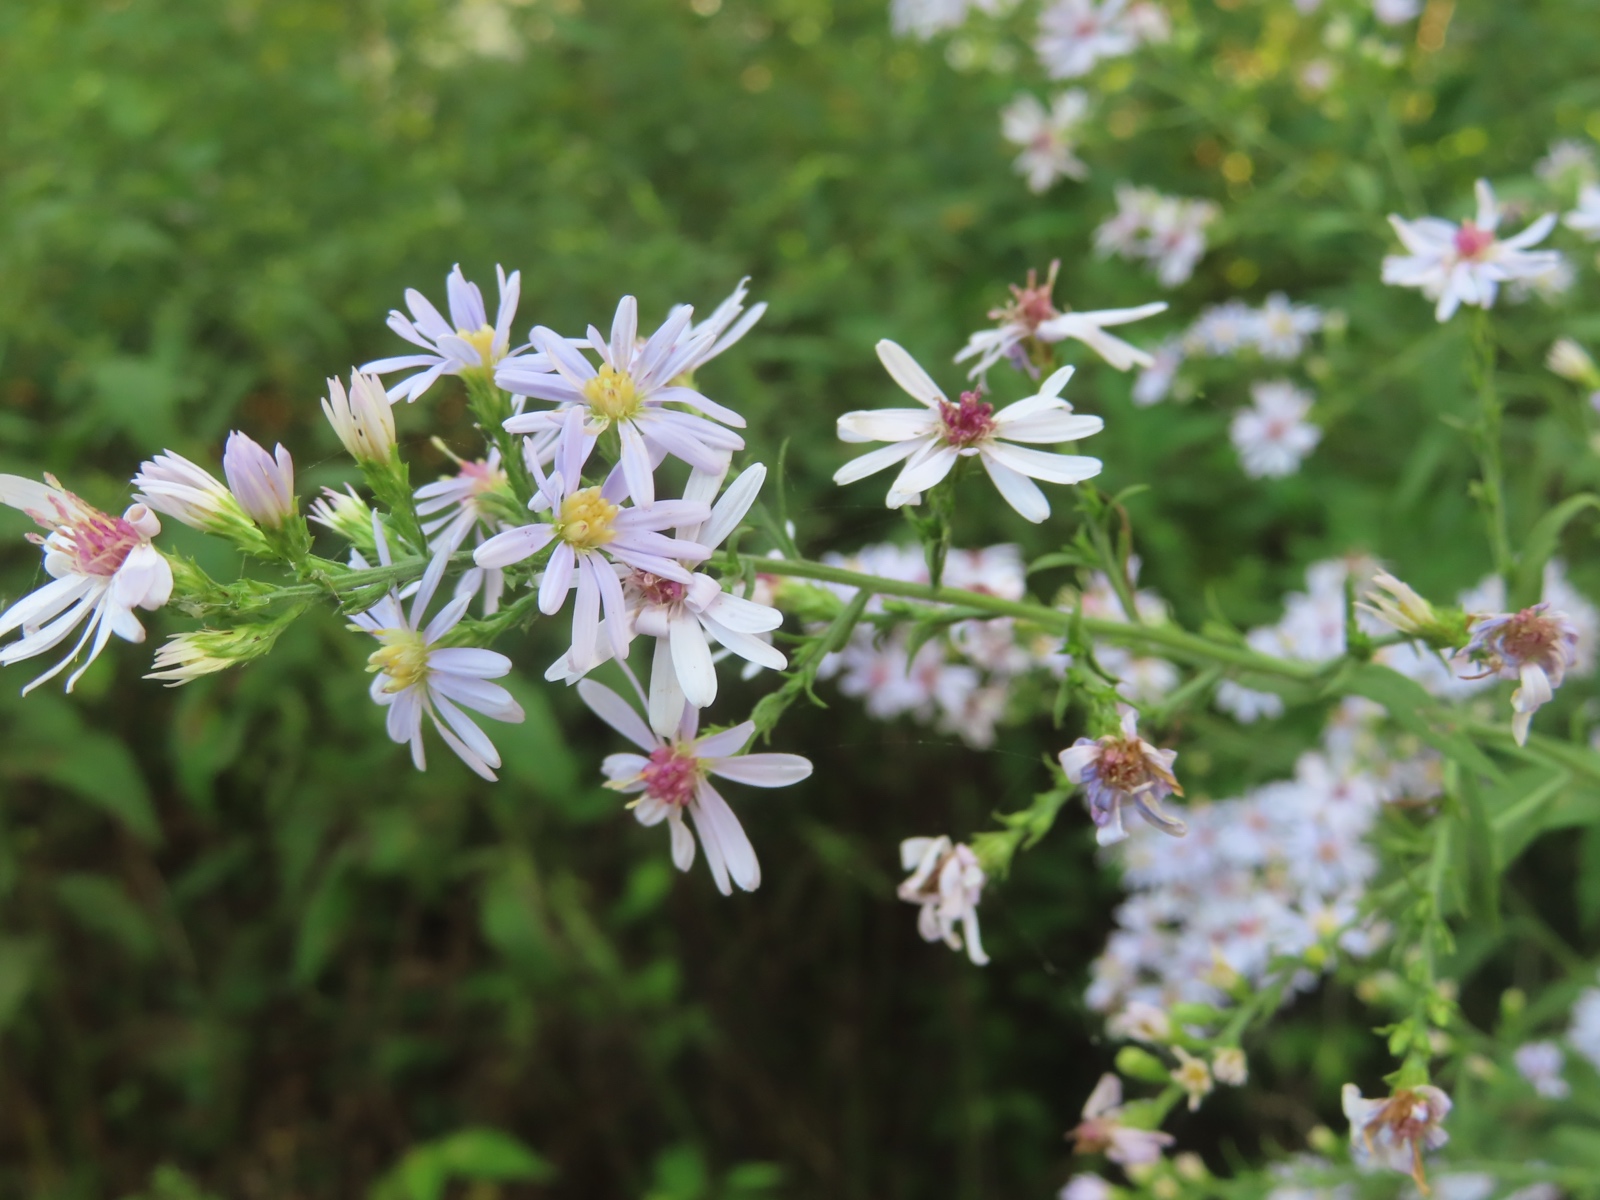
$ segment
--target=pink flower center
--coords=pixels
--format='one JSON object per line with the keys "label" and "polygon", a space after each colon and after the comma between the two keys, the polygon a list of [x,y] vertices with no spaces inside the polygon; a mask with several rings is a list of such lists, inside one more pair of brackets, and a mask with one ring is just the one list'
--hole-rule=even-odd
{"label": "pink flower center", "polygon": [[130,552],[141,540],[139,533],[123,518],[95,512],[91,515],[86,512],[77,515],[70,526],[61,527],[62,540],[69,544],[76,570],[79,574],[111,577],[120,569]]}
{"label": "pink flower center", "polygon": [[648,572],[636,570],[628,582],[641,594],[647,604],[669,606],[680,602],[687,593],[688,587],[680,582],[659,577]]}
{"label": "pink flower center", "polygon": [[967,448],[991,436],[994,427],[993,406],[981,400],[979,393],[970,391],[961,393],[959,404],[953,404],[945,400],[940,401],[940,415],[944,430],[944,440],[951,446],[958,449]]}
{"label": "pink flower center", "polygon": [[[1038,280],[1036,269],[1029,269],[1025,285],[1008,285],[1013,297],[1010,302],[989,312],[990,319],[1009,324],[1020,324],[1031,334],[1044,322],[1059,315],[1053,303],[1053,289],[1059,264],[1053,262],[1042,285]],[[1052,130],[1046,129],[1036,135],[1030,145],[1037,151],[1050,151],[1060,140]]]}
{"label": "pink flower center", "polygon": [[506,483],[508,477],[504,471],[496,467],[491,467],[487,461],[462,461],[458,477],[468,483],[474,493],[489,492]]}
{"label": "pink flower center", "polygon": [[1462,259],[1473,260],[1479,259],[1495,242],[1495,235],[1492,231],[1484,230],[1470,220],[1462,223],[1454,235],[1454,242],[1457,253]]}
{"label": "pink flower center", "polygon": [[1149,767],[1139,741],[1134,739],[1103,739],[1098,766],[1099,777],[1109,787],[1125,792],[1132,793],[1149,781]]}
{"label": "pink flower center", "polygon": [[698,760],[692,752],[677,746],[661,746],[652,751],[642,773],[646,794],[651,798],[679,808],[685,807],[693,798],[700,775]]}
{"label": "pink flower center", "polygon": [[1518,663],[1546,661],[1554,655],[1563,635],[1561,624],[1535,606],[1519,611],[1507,623],[1499,639],[1507,657]]}

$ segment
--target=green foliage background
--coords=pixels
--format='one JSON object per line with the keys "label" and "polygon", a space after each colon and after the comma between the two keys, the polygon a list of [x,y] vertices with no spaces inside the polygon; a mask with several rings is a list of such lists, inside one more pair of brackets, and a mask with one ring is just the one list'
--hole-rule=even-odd
{"label": "green foliage background", "polygon": [[[1538,200],[1528,169],[1551,138],[1600,132],[1600,22],[1581,0],[1460,4],[1445,50],[1394,69],[1358,65],[1325,103],[1300,95],[1290,67],[1308,54],[1287,3],[1195,0],[1174,10],[1207,35],[1117,67],[1084,154],[1095,175],[1035,199],[1011,173],[995,115],[1019,83],[1001,72],[952,70],[936,45],[893,42],[880,0],[524,0],[275,0],[52,2],[0,5],[0,471],[52,470],[90,500],[120,510],[136,462],[163,447],[211,462],[230,427],[294,447],[303,493],[353,476],[317,409],[324,377],[396,349],[381,319],[411,285],[438,299],[452,262],[484,281],[499,262],[524,272],[518,327],[605,325],[620,293],[637,293],[648,322],[682,299],[708,310],[745,273],[772,309],[758,330],[708,372],[711,394],[749,416],[751,454],[773,464],[783,442],[800,544],[814,553],[898,534],[875,485],[834,490],[834,416],[893,398],[870,347],[888,335],[932,365],[946,360],[1027,267],[1064,259],[1058,296],[1083,309],[1142,303],[1158,290],[1136,267],[1091,258],[1090,237],[1124,178],[1225,205],[1210,255],[1163,328],[1177,330],[1208,301],[1281,289],[1350,316],[1313,367],[1326,439],[1301,476],[1270,485],[1242,478],[1224,431],[1245,384],[1220,374],[1190,406],[1133,409],[1128,378],[1087,362],[1072,386],[1078,408],[1105,415],[1106,486],[1155,485],[1133,503],[1146,576],[1186,620],[1269,621],[1309,560],[1357,548],[1384,556],[1424,590],[1447,594],[1485,573],[1469,452],[1442,418],[1465,408],[1466,323],[1437,327],[1419,298],[1377,284],[1388,212],[1456,211],[1480,173]],[[504,781],[487,787],[441,752],[417,775],[365,698],[364,649],[329,616],[299,624],[266,662],[170,693],[138,680],[150,649],[116,645],[69,700],[47,688],[21,701],[18,666],[0,696],[0,1193],[44,1197],[428,1197],[471,1177],[478,1197],[974,1197],[1051,1194],[1070,1170],[1061,1137],[1109,1056],[1079,998],[1116,894],[1081,822],[1068,821],[985,900],[987,971],[916,939],[911,910],[894,900],[894,847],[903,835],[976,829],[1041,786],[1040,757],[1074,734],[1033,719],[981,754],[909,726],[879,726],[847,701],[785,722],[778,741],[819,761],[810,783],[740,807],[767,870],[759,893],[725,901],[597,786],[608,736],[567,694],[534,683],[561,640],[543,629],[515,648],[528,724],[503,735]],[[1235,1147],[1294,1146],[1377,1055],[1338,987],[1299,1006],[1258,1064],[1258,1085],[1177,1126],[1220,1167]],[[1598,477],[1583,403],[1540,369],[1550,314],[1505,321],[1513,529]],[[1298,750],[1201,716],[1182,732],[1191,772],[1215,793],[1284,771]],[[426,434],[472,447],[462,396],[445,386],[397,417],[418,463],[442,466]],[[1021,538],[1032,553],[1059,547],[1067,522],[1028,531],[976,490],[958,515],[957,544]],[[38,557],[7,516],[0,593],[7,603],[38,580]],[[1579,337],[1600,335],[1592,271],[1556,323]],[[214,548],[176,528],[173,542],[225,573]],[[1534,897],[1579,941],[1569,897]],[[718,709],[738,714],[759,692],[729,686]]]}

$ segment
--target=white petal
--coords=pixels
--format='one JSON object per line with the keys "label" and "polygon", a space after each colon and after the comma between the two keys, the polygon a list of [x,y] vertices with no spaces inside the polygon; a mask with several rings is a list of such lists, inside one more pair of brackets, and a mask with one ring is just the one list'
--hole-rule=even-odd
{"label": "white petal", "polygon": [[617,732],[647,753],[653,751],[661,744],[631,705],[610,688],[593,680],[585,679],[576,684],[579,697],[596,715]]}
{"label": "white petal", "polygon": [[756,787],[772,788],[788,786],[808,778],[813,772],[813,764],[807,759],[798,755],[779,753],[763,753],[737,757],[706,760],[707,769],[714,775]]}
{"label": "white petal", "polygon": [[934,407],[945,398],[944,394],[909,353],[893,341],[884,338],[875,345],[878,356],[891,377],[910,395],[929,407]]}

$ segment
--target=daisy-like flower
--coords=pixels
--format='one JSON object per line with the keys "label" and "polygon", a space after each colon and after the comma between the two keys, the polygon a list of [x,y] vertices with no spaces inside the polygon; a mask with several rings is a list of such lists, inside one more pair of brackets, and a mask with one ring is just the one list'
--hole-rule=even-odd
{"label": "daisy-like flower", "polygon": [[1476,182],[1477,210],[1475,217],[1456,223],[1431,216],[1409,221],[1392,214],[1389,219],[1408,254],[1387,256],[1383,261],[1382,278],[1387,285],[1419,288],[1428,298],[1436,301],[1436,320],[1447,321],[1462,304],[1492,308],[1500,283],[1536,278],[1562,261],[1558,252],[1529,250],[1549,234],[1557,219],[1553,214],[1544,214],[1516,236],[1502,240],[1496,233],[1502,215],[1490,183],[1481,179]]}
{"label": "daisy-like flower", "polygon": [[[561,409],[519,414],[504,422],[508,432],[536,435],[563,427],[565,407],[578,407],[586,419],[572,435],[592,439],[614,426],[620,439],[619,471],[634,502],[645,507],[655,502],[653,468],[669,454],[706,473],[726,472],[732,453],[744,447],[744,439],[724,426],[744,427],[745,419],[680,381],[719,350],[721,330],[707,327],[689,337],[692,309],[686,305],[675,306],[662,326],[641,346],[638,341],[636,299],[625,295],[617,309],[608,341],[591,325],[588,343],[603,359],[598,370],[566,340],[543,326],[533,329],[533,342],[550,358],[555,373],[530,372],[514,361],[497,374],[498,385],[516,394],[557,403]],[[669,408],[670,403],[686,405],[704,416]]]}
{"label": "daisy-like flower", "polygon": [[1321,329],[1323,322],[1322,312],[1316,306],[1295,304],[1282,293],[1273,293],[1261,307],[1256,325],[1257,345],[1263,357],[1271,360],[1288,361],[1297,358],[1304,350],[1307,338]]}
{"label": "daisy-like flower", "polygon": [[1161,402],[1169,396],[1185,359],[1185,352],[1181,340],[1173,339],[1160,344],[1150,357],[1151,361],[1141,372],[1134,385],[1131,398],[1136,406],[1148,407]]}
{"label": "daisy-like flower", "polygon": [[1125,18],[1126,0],[1056,0],[1039,17],[1039,33],[1034,42],[1034,48],[1048,76],[1055,79],[1076,78],[1088,74],[1100,59],[1130,54],[1139,44],[1138,34]]}
{"label": "daisy-like flower", "polygon": [[1525,744],[1534,711],[1553,698],[1553,693],[1575,661],[1579,634],[1568,614],[1552,609],[1548,603],[1541,602],[1518,612],[1475,617],[1470,629],[1471,639],[1458,655],[1480,665],[1486,674],[1520,681],[1512,696],[1513,717],[1512,730],[1518,745]]}
{"label": "daisy-like flower", "polygon": [[361,367],[361,372],[381,376],[403,371],[415,371],[387,389],[389,401],[415,401],[443,375],[459,376],[477,371],[490,376],[501,362],[516,359],[524,371],[550,370],[545,356],[526,353],[528,347],[510,348],[510,334],[520,296],[520,272],[514,271],[508,277],[498,264],[499,305],[496,320],[491,326],[479,286],[466,280],[458,263],[447,278],[449,321],[416,289],[407,289],[405,298],[411,317],[392,309],[386,323],[397,334],[425,352],[376,360]]}
{"label": "daisy-like flower", "polygon": [[[460,548],[470,534],[481,544],[485,539],[485,531],[498,527],[496,514],[485,506],[486,497],[497,494],[509,498],[508,480],[497,448],[491,448],[485,460],[461,460],[440,443],[440,448],[458,464],[458,473],[416,489],[416,509],[430,554],[448,556]],[[486,616],[497,612],[504,585],[504,574],[501,568],[475,566],[462,574],[455,595],[484,595],[483,610]]]}
{"label": "daisy-like flower", "polygon": [[1589,182],[1581,186],[1576,207],[1563,218],[1563,224],[1590,241],[1600,240],[1600,184]]}
{"label": "daisy-like flower", "polygon": [[1452,1106],[1449,1097],[1439,1088],[1428,1085],[1401,1089],[1384,1099],[1365,1099],[1354,1084],[1345,1084],[1342,1090],[1342,1108],[1350,1124],[1352,1157],[1358,1165],[1385,1167],[1411,1176],[1421,1190],[1426,1188],[1423,1153],[1441,1147],[1450,1137],[1441,1127]]}
{"label": "daisy-like flower", "polygon": [[[457,756],[480,777],[493,781],[501,761],[493,742],[462,709],[469,709],[502,722],[521,723],[525,713],[504,687],[489,681],[508,675],[512,662],[504,655],[483,648],[439,646],[439,642],[461,621],[472,596],[457,596],[423,627],[422,620],[448,565],[448,555],[438,555],[430,562],[406,612],[397,593],[392,590],[372,608],[352,618],[352,628],[369,633],[383,644],[369,656],[368,670],[376,673],[369,693],[375,703],[388,708],[386,727],[392,742],[409,743],[415,768],[426,768],[422,729],[425,715]],[[381,565],[392,565],[381,522],[374,515],[373,532]]]}
{"label": "daisy-like flower", "polygon": [[1211,1070],[1205,1060],[1192,1055],[1179,1046],[1172,1046],[1179,1065],[1171,1071],[1171,1078],[1184,1090],[1188,1097],[1188,1107],[1191,1112],[1198,1111],[1205,1096],[1215,1090]]}
{"label": "daisy-like flower", "polygon": [[1036,272],[1030,268],[1025,285],[1009,285],[1013,299],[987,314],[998,326],[975,332],[955,358],[957,363],[976,357],[977,361],[969,371],[969,378],[980,379],[1004,357],[1037,379],[1039,373],[1030,353],[1030,341],[1045,344],[1071,339],[1082,341],[1118,370],[1125,371],[1134,365],[1150,366],[1151,356],[1105,331],[1105,327],[1124,324],[1166,311],[1165,301],[1126,309],[1063,313],[1054,305],[1053,290],[1061,262],[1053,259],[1043,283],[1038,282]]}
{"label": "daisy-like flower", "polygon": [[1058,396],[1074,370],[1066,366],[1048,377],[1038,394],[1014,403],[998,413],[975,392],[963,392],[958,403],[951,402],[912,357],[896,343],[884,339],[877,344],[878,356],[896,383],[926,408],[849,412],[838,419],[838,436],[845,442],[887,441],[893,444],[863,455],[836,471],[833,482],[842,486],[904,461],[887,499],[890,509],[920,502],[921,493],[944,479],[959,458],[976,456],[1007,503],[1026,519],[1037,524],[1049,517],[1049,503],[1033,479],[1072,485],[1099,474],[1103,464],[1097,458],[1055,454],[1010,444],[1014,442],[1054,444],[1090,436],[1104,427],[1101,418],[1077,414]]}
{"label": "daisy-like flower", "polygon": [[1178,752],[1168,749],[1159,750],[1137,735],[1137,714],[1131,708],[1123,712],[1120,736],[1109,735],[1096,739],[1081,738],[1057,757],[1070,782],[1083,786],[1100,845],[1108,845],[1123,840],[1127,835],[1122,825],[1121,806],[1130,802],[1146,821],[1172,836],[1182,836],[1188,829],[1183,821],[1163,810],[1160,802],[1168,796],[1184,794],[1171,769]]}
{"label": "daisy-like flower", "polygon": [[576,586],[571,657],[575,666],[588,671],[599,634],[600,612],[604,608],[612,654],[625,658],[628,623],[624,593],[612,562],[685,586],[694,581],[682,562],[701,563],[710,553],[704,546],[665,536],[659,530],[676,525],[696,525],[710,518],[708,505],[695,501],[663,501],[644,508],[624,508],[607,488],[582,485],[582,465],[594,442],[580,435],[584,410],[575,406],[567,409],[555,474],[546,477],[536,461],[530,461],[539,491],[529,504],[533,512],[550,511],[553,519],[508,529],[486,540],[473,551],[477,567],[502,568],[526,559],[555,543],[539,587],[539,608],[546,616],[560,612],[569,590]]}
{"label": "daisy-like flower", "polygon": [[1086,91],[1074,88],[1058,94],[1047,109],[1037,97],[1028,93],[1018,95],[1002,112],[1002,134],[1006,140],[1022,148],[1014,163],[1015,170],[1026,178],[1030,190],[1037,194],[1047,191],[1061,177],[1082,180],[1089,171],[1074,152],[1079,131],[1088,114],[1089,100]]}
{"label": "daisy-like flower", "polygon": [[[778,609],[725,592],[720,582],[702,573],[694,573],[687,584],[636,568],[622,579],[632,632],[656,639],[647,706],[651,727],[665,735],[678,726],[685,703],[698,709],[711,706],[718,691],[712,646],[713,642],[758,667],[782,670],[788,663],[785,655],[760,636],[778,628],[784,619]],[[700,548],[708,558],[737,527],[755,500],[766,475],[765,466],[756,463],[741,474],[712,508],[706,523],[678,528],[678,540]],[[693,475],[684,499],[695,502],[715,495],[719,478]],[[566,677],[570,683],[578,676],[571,654],[552,666],[547,678]],[[604,657],[607,646],[599,644],[592,657],[597,661]]]}
{"label": "daisy-like flower", "polygon": [[1269,381],[1252,384],[1253,406],[1236,411],[1230,425],[1230,437],[1239,454],[1243,471],[1252,478],[1284,477],[1297,471],[1303,459],[1320,442],[1321,428],[1304,420],[1314,401],[1311,395],[1286,381]]}
{"label": "daisy-like flower", "polygon": [[1084,1105],[1080,1124],[1068,1133],[1076,1153],[1102,1153],[1111,1161],[1125,1167],[1135,1167],[1159,1162],[1165,1148],[1174,1142],[1173,1136],[1162,1131],[1138,1128],[1123,1124],[1122,1087],[1118,1076],[1107,1072],[1101,1078]]}
{"label": "daisy-like flower", "polygon": [[1523,1044],[1514,1052],[1513,1062],[1520,1075],[1543,1097],[1558,1100],[1566,1098],[1571,1092],[1570,1084],[1564,1079],[1565,1053],[1557,1043],[1552,1041],[1537,1041]]}
{"label": "daisy-like flower", "polygon": [[1206,229],[1220,215],[1217,206],[1209,201],[1164,196],[1151,217],[1145,255],[1155,268],[1158,281],[1163,287],[1174,288],[1187,281],[1207,249]]}
{"label": "daisy-like flower", "polygon": [[965,948],[972,964],[982,966],[989,961],[981,943],[977,909],[987,877],[973,851],[964,844],[953,844],[948,836],[908,838],[900,844],[902,868],[913,873],[900,884],[896,894],[903,900],[920,906],[917,929],[926,942],[942,941],[953,950]]}
{"label": "daisy-like flower", "polygon": [[760,884],[760,868],[753,849],[735,814],[710,782],[709,775],[762,788],[785,787],[810,777],[813,765],[803,756],[780,753],[742,754],[756,729],[749,721],[719,732],[697,737],[699,710],[686,707],[675,735],[667,740],[653,732],[635,710],[615,692],[591,679],[578,684],[579,696],[598,717],[643,752],[608,755],[601,766],[609,788],[640,797],[630,805],[640,825],[670,824],[673,863],[682,871],[689,871],[695,857],[695,839],[683,818],[691,818],[720,893],[731,895],[730,883],[750,892]]}
{"label": "daisy-like flower", "polygon": [[169,600],[173,586],[172,568],[150,542],[160,531],[160,521],[145,503],[134,504],[119,518],[100,511],[61,487],[54,477],[46,474],[44,483],[10,475],[0,475],[0,503],[22,511],[48,532],[44,536],[29,533],[28,539],[43,547],[45,570],[53,580],[0,613],[0,637],[20,628],[22,637],[0,650],[0,667],[31,658],[55,648],[87,619],[87,626],[67,657],[23,688],[24,694],[68,668],[88,644],[88,655],[65,683],[68,693],[104,649],[112,633],[129,642],[142,643],[146,634],[133,609],[158,610]]}

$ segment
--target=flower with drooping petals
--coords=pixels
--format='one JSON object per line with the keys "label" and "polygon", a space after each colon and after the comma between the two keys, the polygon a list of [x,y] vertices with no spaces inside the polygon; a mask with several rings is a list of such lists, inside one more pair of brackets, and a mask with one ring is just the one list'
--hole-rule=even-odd
{"label": "flower with drooping petals", "polygon": [[1489,182],[1481,179],[1476,183],[1477,207],[1476,217],[1456,223],[1431,216],[1409,221],[1391,214],[1390,222],[1408,253],[1385,257],[1381,276],[1387,285],[1419,288],[1428,298],[1436,301],[1436,320],[1447,321],[1462,304],[1492,308],[1500,283],[1536,278],[1562,261],[1558,252],[1529,250],[1549,234],[1557,219],[1553,214],[1543,215],[1516,236],[1502,240],[1496,233],[1501,217],[1500,208]]}
{"label": "flower with drooping petals", "polygon": [[1251,478],[1282,477],[1295,473],[1303,459],[1320,441],[1321,429],[1304,419],[1315,401],[1310,394],[1286,381],[1268,381],[1252,384],[1253,406],[1236,411],[1230,425],[1230,437],[1239,454],[1242,468]]}
{"label": "flower with drooping petals", "polygon": [[1099,473],[1103,463],[1092,457],[1054,454],[1010,444],[1015,441],[1053,444],[1088,437],[1104,427],[1101,418],[1076,414],[1058,395],[1074,371],[1066,366],[1049,377],[1036,395],[1018,401],[997,413],[977,392],[962,392],[959,402],[951,402],[910,355],[893,341],[881,340],[876,347],[880,359],[894,380],[925,408],[849,412],[838,419],[838,436],[845,442],[887,441],[892,444],[853,460],[834,474],[834,482],[843,486],[898,463],[905,462],[886,498],[890,508],[919,503],[922,492],[942,481],[960,457],[977,457],[1003,497],[1024,518],[1037,524],[1049,516],[1049,503],[1032,479],[1063,484],[1078,483]]}
{"label": "flower with drooping petals", "polygon": [[1429,1085],[1401,1089],[1384,1099],[1365,1099],[1354,1084],[1345,1084],[1342,1090],[1342,1108],[1350,1123],[1352,1156],[1358,1165],[1383,1167],[1410,1175],[1421,1189],[1427,1188],[1423,1161],[1424,1152],[1439,1148],[1450,1139],[1441,1126],[1453,1106],[1449,1098],[1440,1088]]}
{"label": "flower with drooping petals", "polygon": [[942,836],[905,838],[900,847],[902,868],[913,873],[898,886],[897,894],[902,900],[919,905],[918,931],[926,942],[942,941],[956,951],[964,946],[972,964],[982,966],[989,961],[981,943],[977,909],[987,877],[973,851],[966,844],[953,844],[950,838]]}
{"label": "flower with drooping petals", "polygon": [[159,518],[143,503],[133,505],[119,518],[100,511],[61,487],[53,476],[46,474],[44,484],[13,475],[0,475],[0,503],[22,511],[49,533],[26,535],[43,549],[45,570],[53,580],[0,613],[0,637],[20,628],[23,636],[0,650],[0,667],[53,650],[88,619],[84,632],[64,659],[23,688],[23,695],[67,669],[88,645],[87,658],[66,680],[68,693],[106,646],[112,633],[129,642],[142,643],[146,634],[133,609],[156,610],[168,602],[173,586],[172,568],[150,542],[161,530]]}
{"label": "flower with drooping petals", "polygon": [[392,403],[402,398],[414,402],[443,375],[460,376],[475,372],[490,376],[501,362],[516,360],[524,371],[549,370],[548,360],[542,355],[526,353],[528,347],[510,348],[510,334],[520,296],[520,272],[514,271],[508,277],[499,265],[496,269],[500,297],[496,321],[490,325],[480,288],[465,278],[458,263],[446,279],[450,320],[446,320],[428,299],[413,288],[404,293],[411,317],[393,309],[387,320],[390,329],[425,352],[372,361],[360,368],[361,372],[379,376],[405,371],[416,371],[390,387],[386,393]]}
{"label": "flower with drooping petals", "polygon": [[[593,439],[609,428],[616,428],[620,446],[618,469],[635,504],[648,507],[655,499],[653,468],[669,454],[708,474],[726,471],[732,452],[744,448],[744,439],[724,426],[744,427],[744,419],[680,380],[717,351],[723,330],[709,327],[687,338],[693,310],[685,304],[672,309],[663,325],[641,345],[638,340],[637,301],[625,295],[616,310],[609,340],[591,326],[588,343],[603,360],[598,370],[566,340],[542,325],[533,329],[533,341],[554,365],[553,373],[526,371],[514,361],[496,374],[498,385],[515,394],[557,403],[558,409],[517,414],[504,422],[508,432],[536,435],[565,429],[565,409],[576,406],[586,418],[571,436]],[[675,403],[695,409],[695,414],[668,407]]]}
{"label": "flower with drooping petals", "polygon": [[1016,171],[1026,178],[1029,190],[1040,195],[1060,178],[1081,180],[1087,177],[1088,169],[1074,152],[1078,134],[1089,112],[1089,96],[1081,89],[1073,88],[1058,94],[1048,108],[1031,93],[1020,94],[1001,112],[1002,137],[1022,149],[1013,163]]}
{"label": "flower with drooping petals", "polygon": [[1029,352],[1031,340],[1045,345],[1071,339],[1084,342],[1114,368],[1123,372],[1136,365],[1149,366],[1151,356],[1105,331],[1106,327],[1129,323],[1165,311],[1166,302],[1157,302],[1133,308],[1090,312],[1058,311],[1053,300],[1053,290],[1061,261],[1052,260],[1044,283],[1038,283],[1036,271],[1030,268],[1025,285],[1010,285],[1011,301],[987,313],[998,326],[975,332],[954,359],[958,363],[974,357],[978,360],[969,371],[969,379],[983,379],[990,368],[1004,357],[1036,379],[1040,373]]}
{"label": "flower with drooping petals", "polygon": [[1579,634],[1568,615],[1542,602],[1517,612],[1475,617],[1470,628],[1471,639],[1458,655],[1480,665],[1487,674],[1520,681],[1512,696],[1513,717],[1512,730],[1518,745],[1525,744],[1534,711],[1553,698],[1553,693],[1575,661]]}
{"label": "flower with drooping petals", "polygon": [[713,776],[756,787],[773,788],[795,784],[811,776],[812,764],[802,756],[782,753],[742,754],[756,729],[750,720],[720,732],[697,737],[699,710],[687,707],[674,737],[666,740],[652,731],[634,709],[614,691],[590,679],[577,684],[580,697],[597,716],[645,753],[610,754],[601,765],[609,788],[640,797],[630,805],[639,824],[653,826],[667,820],[670,829],[673,861],[680,871],[689,871],[695,857],[695,839],[683,818],[691,818],[717,886],[724,896],[732,893],[730,883],[750,892],[760,885],[760,868],[753,849],[738,819],[707,777]]}
{"label": "flower with drooping petals", "polygon": [[694,525],[709,519],[709,506],[696,501],[662,501],[647,507],[624,508],[613,484],[585,487],[580,473],[593,441],[580,435],[584,412],[577,405],[567,409],[555,474],[546,477],[536,460],[529,460],[539,490],[528,506],[535,512],[550,511],[552,520],[506,529],[475,548],[473,561],[481,568],[502,568],[524,560],[555,543],[539,587],[539,607],[547,616],[560,612],[569,590],[576,586],[571,653],[575,669],[590,670],[599,634],[600,612],[604,610],[612,653],[625,658],[628,621],[622,586],[610,561],[686,586],[693,581],[683,562],[702,562],[711,553],[702,546],[664,535],[660,530],[675,525]]}
{"label": "flower with drooping petals", "polygon": [[1121,805],[1130,801],[1145,820],[1168,834],[1181,837],[1186,831],[1186,823],[1163,810],[1160,802],[1169,795],[1184,795],[1171,770],[1177,751],[1160,750],[1137,736],[1137,713],[1130,708],[1122,714],[1120,735],[1107,735],[1097,739],[1082,738],[1057,756],[1070,782],[1084,787],[1099,844],[1108,845],[1127,837],[1121,818]]}
{"label": "flower with drooping petals", "polygon": [[223,468],[230,488],[244,512],[262,528],[277,529],[297,513],[294,485],[294,469],[290,453],[280,443],[271,455],[255,441],[239,431],[232,431],[227,441],[223,459]]}
{"label": "flower with drooping petals", "polygon": [[[462,709],[468,709],[504,722],[521,723],[525,713],[504,687],[489,681],[508,675],[512,664],[506,656],[483,648],[439,646],[439,642],[462,620],[472,596],[457,596],[423,627],[422,620],[448,565],[448,555],[436,555],[430,562],[406,612],[394,589],[370,609],[353,617],[351,627],[371,634],[383,644],[369,656],[368,670],[376,673],[369,694],[377,704],[388,708],[386,727],[392,742],[409,745],[417,770],[426,769],[422,730],[425,715],[457,756],[478,775],[493,782],[501,760],[491,740]],[[381,564],[389,567],[391,560],[382,527],[375,514],[372,528]]]}
{"label": "flower with drooping petals", "polygon": [[1122,1087],[1119,1077],[1107,1072],[1101,1078],[1083,1107],[1081,1123],[1066,1135],[1073,1141],[1076,1153],[1103,1153],[1109,1160],[1125,1167],[1155,1163],[1161,1159],[1164,1148],[1173,1144],[1173,1136],[1162,1131],[1138,1128],[1123,1124]]}

